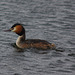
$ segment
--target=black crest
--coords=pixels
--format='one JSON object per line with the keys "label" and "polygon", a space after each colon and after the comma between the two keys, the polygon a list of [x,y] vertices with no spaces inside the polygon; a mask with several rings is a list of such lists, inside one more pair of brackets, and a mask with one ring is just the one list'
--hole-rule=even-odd
{"label": "black crest", "polygon": [[19,23],[14,24],[11,28],[12,28],[18,25],[23,25]]}
{"label": "black crest", "polygon": [[18,23],[14,24],[11,28],[13,28],[17,26],[17,25],[21,25],[22,26],[22,31],[19,33],[15,33],[18,34],[20,36],[24,34],[25,34],[25,30],[23,26],[22,25],[23,24]]}

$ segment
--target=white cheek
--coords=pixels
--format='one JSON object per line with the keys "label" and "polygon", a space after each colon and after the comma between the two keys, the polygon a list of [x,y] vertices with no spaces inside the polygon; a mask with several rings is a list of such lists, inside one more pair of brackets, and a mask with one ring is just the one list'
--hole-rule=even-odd
{"label": "white cheek", "polygon": [[16,27],[11,31],[15,32],[16,31]]}

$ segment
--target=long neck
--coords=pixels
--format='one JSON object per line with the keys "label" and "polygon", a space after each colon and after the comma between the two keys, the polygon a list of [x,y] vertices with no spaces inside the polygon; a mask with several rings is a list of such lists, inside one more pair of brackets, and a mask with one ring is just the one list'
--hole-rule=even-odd
{"label": "long neck", "polygon": [[17,40],[16,41],[16,45],[21,48],[20,46],[24,43],[26,38],[24,33],[23,35],[19,36]]}
{"label": "long neck", "polygon": [[21,42],[25,41],[26,38],[24,33],[23,35],[19,36],[17,40],[17,41]]}

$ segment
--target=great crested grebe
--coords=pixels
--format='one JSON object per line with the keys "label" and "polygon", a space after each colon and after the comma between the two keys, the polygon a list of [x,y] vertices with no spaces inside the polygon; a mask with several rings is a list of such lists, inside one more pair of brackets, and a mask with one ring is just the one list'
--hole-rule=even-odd
{"label": "great crested grebe", "polygon": [[22,24],[18,23],[14,24],[9,30],[4,30],[7,31],[12,31],[19,35],[18,39],[16,41],[16,45],[20,48],[32,48],[45,49],[54,49],[55,48],[55,44],[47,42],[47,41],[39,39],[27,39],[26,41],[25,31],[24,26],[23,28]]}

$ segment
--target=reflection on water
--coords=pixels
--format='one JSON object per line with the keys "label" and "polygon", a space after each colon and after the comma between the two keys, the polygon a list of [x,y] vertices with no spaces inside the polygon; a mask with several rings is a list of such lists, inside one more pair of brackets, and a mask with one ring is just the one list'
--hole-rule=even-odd
{"label": "reflection on water", "polygon": [[[3,0],[1,1],[0,2],[0,39],[0,75],[51,75],[75,75],[75,41],[75,25],[74,27],[75,21],[75,1],[73,0],[17,0],[6,0],[8,1]],[[35,39],[43,39],[56,44],[56,49],[54,50],[46,50],[46,51],[34,49],[33,48],[29,49],[24,49],[22,52],[21,49],[16,48],[14,44],[18,36],[14,33],[10,32],[3,32],[3,30],[8,29],[15,23],[18,23],[16,22],[23,23],[24,25],[24,27],[26,31],[26,38]]]}

